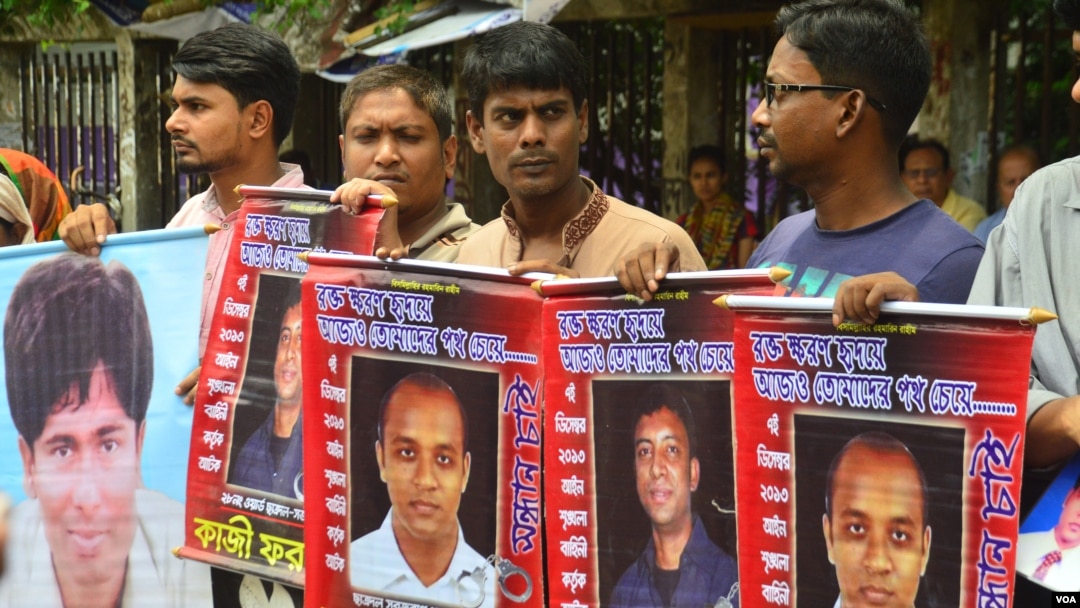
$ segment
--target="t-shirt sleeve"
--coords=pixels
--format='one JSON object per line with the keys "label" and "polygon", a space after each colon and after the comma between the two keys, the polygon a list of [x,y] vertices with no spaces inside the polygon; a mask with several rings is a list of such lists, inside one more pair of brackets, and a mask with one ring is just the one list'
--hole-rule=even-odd
{"label": "t-shirt sleeve", "polygon": [[917,285],[920,301],[937,303],[962,304],[966,303],[983,255],[983,246],[973,245],[953,252],[943,258]]}

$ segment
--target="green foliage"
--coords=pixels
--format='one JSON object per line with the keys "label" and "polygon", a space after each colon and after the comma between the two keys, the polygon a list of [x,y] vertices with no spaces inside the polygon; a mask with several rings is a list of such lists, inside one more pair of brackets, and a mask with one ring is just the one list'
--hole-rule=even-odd
{"label": "green foliage", "polygon": [[375,15],[378,20],[393,18],[379,33],[385,35],[393,34],[396,35],[404,32],[408,22],[408,17],[413,11],[417,3],[415,0],[391,0],[384,6],[376,9]]}
{"label": "green foliage", "polygon": [[[1074,154],[1069,137],[1069,119],[1073,103],[1070,97],[1070,90],[1077,77],[1074,54],[1069,42],[1070,37],[1063,25],[1052,13],[1052,0],[1013,0],[1009,30],[1017,33],[1022,22],[1027,29],[1027,40],[1022,42],[1014,35],[1011,45],[1021,45],[1014,49],[1019,61],[1015,70],[1008,71],[1004,84],[1004,110],[999,119],[999,127],[1006,135],[1007,143],[1030,143],[1044,154],[1043,162],[1053,162]],[[1043,32],[1049,22],[1056,28],[1049,41],[1051,46],[1047,50]],[[1023,86],[1017,99],[1017,88],[1020,73],[1023,78]],[[1048,75],[1050,79],[1044,86],[1044,78]],[[1043,125],[1044,117],[1050,124]]]}
{"label": "green foliage", "polygon": [[278,26],[283,26],[295,20],[301,15],[306,15],[318,19],[324,18],[326,11],[333,5],[333,0],[260,0],[255,15],[256,19],[266,14],[270,14],[279,8],[285,8],[285,18]]}
{"label": "green foliage", "polygon": [[[0,22],[12,17],[24,17],[30,25],[37,27],[48,27],[58,23],[64,23],[86,11],[91,5],[89,0],[0,0]],[[280,8],[285,8],[285,19],[279,24],[283,26],[305,14],[317,18],[322,18],[326,10],[333,4],[333,0],[260,0],[255,14],[256,18],[273,12]],[[212,0],[203,0],[208,6],[216,3]]]}
{"label": "green foliage", "polygon": [[84,12],[89,8],[90,4],[89,0],[0,0],[0,22],[15,16],[25,17],[32,26],[39,27],[49,26],[55,23],[67,20]]}

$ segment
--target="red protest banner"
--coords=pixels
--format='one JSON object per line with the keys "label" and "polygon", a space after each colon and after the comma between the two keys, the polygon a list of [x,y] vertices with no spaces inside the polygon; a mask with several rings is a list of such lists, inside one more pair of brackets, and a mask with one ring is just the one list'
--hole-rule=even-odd
{"label": "red protest banner", "polygon": [[192,430],[187,492],[186,543],[179,554],[217,566],[303,587],[305,510],[302,453],[304,421],[302,411],[300,278],[308,266],[298,255],[309,251],[371,252],[380,209],[353,217],[337,206],[317,201],[268,198],[273,188],[258,197],[246,197],[233,229],[238,231],[232,241],[201,369]]}
{"label": "red protest banner", "polygon": [[779,300],[733,296],[727,300],[736,313],[734,397],[741,584],[744,605],[776,606],[873,605],[1009,605],[1013,585],[1029,357],[1034,333],[1028,310],[924,304],[886,304],[877,325],[831,324],[831,300]]}
{"label": "red protest banner", "polygon": [[529,286],[531,279],[509,277],[501,271],[406,261],[390,263],[371,258],[312,254],[310,270],[303,281],[305,400],[308,418],[305,437],[307,571],[306,603],[319,606],[456,605],[475,607],[544,606],[541,480],[541,425],[540,298]]}
{"label": "red protest banner", "polygon": [[[771,293],[774,287],[766,271],[671,274],[650,303],[625,294],[613,278],[543,282],[540,290],[549,297],[544,305],[544,402],[546,538],[550,607],[683,605],[692,606],[729,606],[738,602],[730,383],[734,366],[732,335],[734,314],[711,303],[720,293]],[[679,573],[666,601],[655,582],[659,543],[678,538],[673,563],[662,568]]]}

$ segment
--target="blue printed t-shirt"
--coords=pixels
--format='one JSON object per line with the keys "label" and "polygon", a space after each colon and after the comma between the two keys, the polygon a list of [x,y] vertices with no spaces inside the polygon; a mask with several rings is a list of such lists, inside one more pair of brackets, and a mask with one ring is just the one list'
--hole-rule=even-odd
{"label": "blue printed t-shirt", "polygon": [[896,272],[918,288],[920,302],[965,304],[984,250],[981,242],[929,200],[922,199],[883,219],[852,230],[840,231],[822,230],[816,225],[814,210],[786,218],[770,233],[750,258],[748,268],[780,266],[793,273],[778,286],[787,296],[832,297],[843,280],[862,275],[890,271]]}

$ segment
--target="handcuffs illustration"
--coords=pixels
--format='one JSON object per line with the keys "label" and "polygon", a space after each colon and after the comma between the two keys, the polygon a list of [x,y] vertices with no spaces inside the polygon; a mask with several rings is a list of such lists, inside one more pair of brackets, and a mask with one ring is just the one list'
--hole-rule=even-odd
{"label": "handcuffs illustration", "polygon": [[[527,572],[510,561],[493,554],[486,559],[483,565],[477,567],[472,572],[464,571],[457,577],[455,590],[458,602],[462,608],[479,608],[485,600],[487,573],[488,566],[493,566],[496,572],[499,585],[504,596],[517,603],[521,603],[525,601],[531,596],[533,585],[531,578]],[[521,576],[525,580],[526,588],[522,594],[514,594],[508,589],[507,580],[514,576]],[[473,585],[477,586],[475,592],[468,589]],[[470,592],[463,595],[463,591]]]}
{"label": "handcuffs illustration", "polygon": [[713,608],[733,608],[733,598],[738,594],[739,586],[739,582],[734,582],[727,595],[719,597]]}

